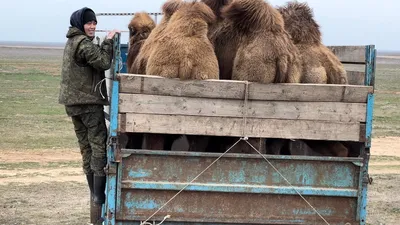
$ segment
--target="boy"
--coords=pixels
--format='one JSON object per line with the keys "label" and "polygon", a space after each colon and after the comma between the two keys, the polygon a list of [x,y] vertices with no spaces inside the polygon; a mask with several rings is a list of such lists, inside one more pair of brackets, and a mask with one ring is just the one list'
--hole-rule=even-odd
{"label": "boy", "polygon": [[106,178],[104,170],[107,162],[106,153],[107,130],[104,117],[103,106],[109,104],[107,95],[105,77],[104,71],[110,69],[112,60],[113,38],[118,31],[114,30],[108,34],[101,46],[96,45],[92,41],[94,37],[97,23],[96,15],[92,9],[85,7],[73,12],[70,18],[70,26],[66,36],[68,39],[64,51],[59,98],[59,103],[65,105],[65,109],[68,116],[71,117],[80,148],[83,162],[83,170],[86,175],[87,180],[91,193],[93,201],[91,212],[91,223],[99,223],[101,218],[101,207],[105,200],[105,190]]}

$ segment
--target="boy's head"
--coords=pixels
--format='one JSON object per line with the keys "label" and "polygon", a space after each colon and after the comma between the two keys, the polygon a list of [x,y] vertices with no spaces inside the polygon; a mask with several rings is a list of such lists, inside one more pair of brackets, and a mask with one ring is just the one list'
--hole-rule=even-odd
{"label": "boy's head", "polygon": [[94,37],[97,23],[96,15],[92,9],[85,7],[82,8],[72,13],[70,20],[70,25],[79,29],[83,32],[90,37]]}

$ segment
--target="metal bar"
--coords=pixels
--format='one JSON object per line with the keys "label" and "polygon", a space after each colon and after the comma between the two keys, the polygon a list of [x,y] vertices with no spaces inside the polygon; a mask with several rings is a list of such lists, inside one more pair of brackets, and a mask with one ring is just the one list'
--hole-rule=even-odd
{"label": "metal bar", "polygon": [[112,71],[113,73],[111,74],[113,79],[116,80],[117,80],[117,74],[119,73],[120,69],[120,63],[121,59],[120,52],[120,38],[121,34],[117,33],[116,32],[114,39],[114,49],[113,53],[114,61],[114,70]]}
{"label": "metal bar", "polygon": [[[123,164],[122,166],[123,161],[121,161],[118,166],[117,173],[117,185],[116,202],[116,212],[120,212],[121,210],[122,200],[121,196],[122,190],[122,182],[121,184],[122,179],[123,169]],[[115,219],[118,220],[118,218]]]}
{"label": "metal bar", "polygon": [[[274,186],[251,185],[231,184],[209,184],[193,183],[184,190],[189,191],[215,192],[238,193],[265,194],[295,195],[297,194],[292,187]],[[122,188],[129,189],[153,190],[168,191],[178,191],[182,189],[187,183],[167,182],[156,182],[134,181],[122,181]],[[358,197],[358,189],[352,189],[322,188],[297,187],[296,188],[302,195],[313,196],[324,196],[347,197]]]}
{"label": "metal bar", "polygon": [[375,95],[373,93],[369,93],[368,96],[367,104],[366,123],[366,140],[365,147],[367,148],[371,148],[372,134],[373,112],[375,99]]}
{"label": "metal bar", "polygon": [[[368,170],[369,166],[370,152],[372,137],[372,133],[373,113],[375,96],[374,93],[369,93],[367,99],[366,125],[366,139],[365,144],[360,154],[363,156],[363,165],[360,171],[359,192],[358,200],[357,205],[357,220],[360,221],[360,225],[366,225],[367,209],[367,194],[369,181],[369,177]],[[366,48],[366,55],[365,78],[365,85],[375,87],[376,56],[376,50],[374,45],[367,45]]]}
{"label": "metal bar", "polygon": [[375,45],[369,45],[367,46],[366,47],[366,57],[365,78],[365,85],[368,86],[375,86],[373,81],[375,80],[375,76],[376,60],[376,55]]}
{"label": "metal bar", "polygon": [[[115,207],[116,205],[116,195],[117,183],[116,174],[114,173],[111,173],[107,174],[107,178],[106,199],[106,213],[105,224],[110,225],[115,225],[115,223],[116,217],[115,219],[116,213]],[[108,169],[115,170],[116,170],[117,164],[117,163],[108,161]],[[109,157],[114,154],[110,148],[109,153]]]}
{"label": "metal bar", "polygon": [[[168,221],[168,219],[161,224],[163,225],[239,225],[244,223],[237,223],[239,222],[231,223],[225,223],[205,222],[188,222],[170,221]],[[296,218],[288,220],[284,220],[274,219],[268,220],[269,224],[273,224],[280,225],[284,224],[287,225],[310,225],[309,221],[302,220],[300,219],[294,219]],[[142,224],[138,221],[122,221],[117,223],[117,225],[140,225]],[[333,223],[329,223],[332,225],[341,225],[345,224],[340,222],[337,222]],[[160,221],[155,221],[151,220],[149,224],[159,224]],[[318,223],[311,223],[312,224],[314,225]]]}
{"label": "metal bar", "polygon": [[113,61],[112,68],[110,72],[113,80],[112,82],[111,93],[110,120],[109,137],[111,141],[109,141],[107,156],[108,160],[107,171],[107,191],[106,224],[111,225],[115,225],[115,214],[116,203],[117,177],[116,172],[118,165],[115,161],[115,154],[117,150],[117,145],[112,141],[117,141],[118,115],[119,87],[119,83],[116,79],[118,72],[119,74],[120,48],[120,34],[116,34],[114,38],[113,55]]}
{"label": "metal bar", "polygon": [[[94,31],[98,32],[110,32],[113,30],[108,30],[101,29],[97,30]],[[122,30],[121,33],[129,33],[129,31],[127,30]]]}
{"label": "metal bar", "polygon": [[[220,153],[191,152],[168,151],[146,150],[122,149],[121,149],[121,153],[123,157],[127,157],[131,155],[150,155],[173,156],[178,156],[185,157],[189,156],[196,157],[219,157]],[[351,162],[355,164],[360,166],[364,159],[360,158],[350,157],[346,158],[334,157],[328,157],[306,156],[298,156],[276,155],[266,155],[266,159],[290,160],[313,161],[319,161],[342,162]],[[223,158],[236,158],[257,159],[264,159],[260,155],[250,154],[239,154],[229,153],[225,155],[224,154]]]}
{"label": "metal bar", "polygon": [[[135,15],[135,13],[96,13],[96,16],[131,16]],[[163,13],[147,13],[150,15],[155,15],[155,16],[159,15],[163,15]]]}

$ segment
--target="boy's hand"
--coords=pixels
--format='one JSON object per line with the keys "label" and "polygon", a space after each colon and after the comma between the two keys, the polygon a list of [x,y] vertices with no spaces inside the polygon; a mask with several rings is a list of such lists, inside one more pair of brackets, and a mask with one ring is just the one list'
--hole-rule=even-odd
{"label": "boy's hand", "polygon": [[117,29],[115,29],[113,30],[107,34],[107,39],[113,39],[115,34],[118,33],[122,32],[121,31]]}

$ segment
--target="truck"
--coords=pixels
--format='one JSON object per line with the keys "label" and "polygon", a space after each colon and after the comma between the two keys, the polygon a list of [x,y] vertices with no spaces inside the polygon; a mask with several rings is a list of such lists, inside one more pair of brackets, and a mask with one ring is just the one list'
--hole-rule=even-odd
{"label": "truck", "polygon": [[[154,76],[131,74],[126,72],[126,54],[129,46],[120,42],[121,36],[116,34],[114,45],[114,56],[108,84],[110,105],[105,111],[109,116],[109,139],[107,147],[107,168],[106,202],[103,207],[104,225],[146,225],[150,224],[179,225],[277,224],[332,225],[365,225],[367,216],[367,193],[370,180],[368,169],[371,149],[376,59],[375,45],[350,46],[328,46],[346,67],[349,80],[348,85],[316,84],[265,84],[228,80],[195,80],[185,81]],[[152,133],[235,137],[239,141],[246,142],[248,138],[276,138],[290,140],[312,140],[348,142],[357,149],[354,155],[347,157],[253,154],[194,152],[136,149],[126,149],[121,144],[121,136],[128,133]]]}

